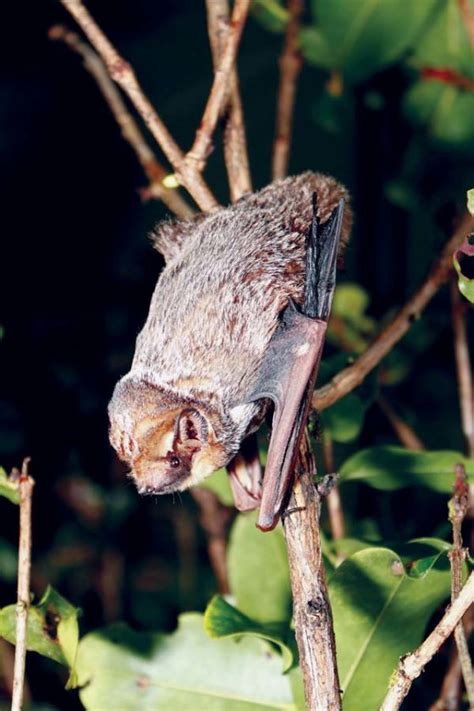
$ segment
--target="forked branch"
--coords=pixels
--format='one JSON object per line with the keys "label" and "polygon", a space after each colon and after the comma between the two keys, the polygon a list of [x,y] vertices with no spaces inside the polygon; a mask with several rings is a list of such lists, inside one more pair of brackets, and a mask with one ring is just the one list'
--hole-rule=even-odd
{"label": "forked branch", "polygon": [[[230,85],[228,103],[223,106],[221,112],[223,120],[224,142],[224,156],[228,177],[230,194],[232,202],[236,201],[244,194],[252,191],[247,145],[242,104],[240,95],[237,69],[234,63],[229,79]],[[227,37],[229,26],[229,5],[228,0],[206,0],[208,30],[213,60],[214,70],[218,68]]]}
{"label": "forked branch", "polygon": [[214,80],[200,124],[192,147],[185,157],[185,164],[188,170],[201,172],[205,166],[206,160],[212,149],[212,138],[220,115],[228,99],[231,83],[231,79],[240,40],[248,13],[251,0],[236,0],[233,9],[229,28],[224,46],[220,53],[220,58],[215,69]]}
{"label": "forked branch", "polygon": [[133,104],[173,167],[177,177],[202,210],[206,212],[218,208],[218,203],[199,172],[185,160],[185,156],[151,103],[144,93],[130,64],[123,59],[95,21],[80,0],[60,0],[63,5],[75,19],[104,62],[111,77],[122,88]]}
{"label": "forked branch", "polygon": [[95,80],[119,127],[123,137],[133,149],[149,181],[147,191],[150,196],[161,199],[174,214],[182,218],[188,218],[195,214],[193,210],[176,190],[167,188],[162,183],[168,172],[157,160],[152,150],[147,143],[135,120],[127,108],[119,91],[111,79],[104,64],[96,52],[75,33],[60,25],[56,25],[49,30],[50,39],[63,41],[67,46],[81,56],[85,67]]}

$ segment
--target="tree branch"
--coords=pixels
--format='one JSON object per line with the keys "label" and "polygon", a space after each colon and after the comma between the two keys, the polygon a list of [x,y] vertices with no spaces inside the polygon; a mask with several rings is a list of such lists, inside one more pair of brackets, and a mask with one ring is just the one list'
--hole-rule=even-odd
{"label": "tree branch", "polygon": [[296,93],[297,81],[304,61],[298,49],[298,36],[300,25],[300,20],[304,7],[304,0],[288,0],[288,9],[290,17],[286,32],[283,52],[280,59],[280,79],[277,103],[275,135],[272,160],[272,179],[282,178],[287,175],[291,140],[293,117]]}
{"label": "tree branch", "polygon": [[422,451],[426,448],[423,443],[410,425],[398,415],[392,406],[382,394],[379,394],[376,401],[382,411],[389,421],[394,431],[403,445],[409,449],[416,451]]}
{"label": "tree branch", "polygon": [[[455,477],[454,494],[449,503],[449,518],[452,524],[453,536],[453,546],[449,554],[451,566],[451,599],[453,603],[458,597],[462,586],[462,574],[464,562],[466,558],[466,551],[463,546],[462,531],[462,525],[469,508],[469,487],[464,466],[458,463],[455,468]],[[462,621],[455,628],[454,634],[465,685],[470,704],[474,709],[474,679],[470,656]]]}
{"label": "tree branch", "polygon": [[[27,644],[27,634],[28,616],[30,601],[31,546],[31,512],[34,481],[28,474],[29,457],[23,461],[21,472],[19,475],[18,484],[20,500],[20,509],[19,513],[20,521],[18,565],[17,600],[16,613],[16,640],[12,702],[11,711],[21,711],[23,703],[25,668]],[[18,472],[14,470],[13,475],[18,477]]]}
{"label": "tree branch", "polygon": [[161,199],[168,208],[180,218],[190,218],[195,212],[176,190],[167,188],[163,185],[163,180],[169,172],[159,163],[146,141],[135,120],[127,108],[118,90],[112,81],[103,62],[94,50],[87,44],[74,32],[61,25],[56,25],[49,30],[50,39],[63,42],[71,49],[82,57],[84,66],[95,80],[119,127],[123,137],[133,149],[137,158],[150,182],[147,191],[151,196]]}
{"label": "tree branch", "polygon": [[412,683],[421,673],[426,665],[438,651],[441,646],[452,632],[470,606],[474,601],[474,571],[469,577],[459,596],[448,609],[439,623],[416,651],[401,658],[396,674],[379,711],[394,711],[398,709],[411,688]]}
{"label": "tree branch", "polygon": [[293,598],[294,622],[305,691],[306,708],[321,711],[338,711],[341,707],[339,684],[336,660],[336,652],[331,610],[327,590],[322,555],[319,522],[321,506],[320,495],[313,481],[317,467],[306,435],[302,442],[296,469],[297,476],[289,502],[282,516],[290,569]]}
{"label": "tree branch", "polygon": [[451,284],[452,319],[456,365],[462,428],[465,439],[468,456],[474,459],[474,394],[466,326],[466,304],[462,302],[457,283],[453,280]]}
{"label": "tree branch", "polygon": [[318,410],[325,409],[350,392],[361,383],[370,371],[390,352],[393,347],[406,333],[413,323],[442,285],[448,280],[452,270],[452,255],[455,250],[464,239],[466,234],[474,229],[474,218],[466,213],[450,239],[445,246],[441,255],[434,263],[425,281],[408,301],[391,322],[379,335],[363,354],[351,365],[339,372],[330,382],[314,392],[312,400],[312,407]]}
{"label": "tree branch", "polygon": [[228,97],[231,73],[236,59],[238,48],[250,5],[250,0],[235,0],[225,46],[222,51],[218,65],[215,71],[213,84],[207,102],[193,145],[185,157],[185,164],[189,170],[200,172],[204,169],[207,158],[212,149],[212,137],[220,115]]}
{"label": "tree branch", "polygon": [[131,65],[122,58],[97,24],[83,4],[81,0],[59,0],[62,4],[75,19],[104,62],[111,77],[122,88],[133,104],[172,165],[179,180],[203,211],[207,212],[218,208],[218,203],[199,172],[185,160],[184,155],[139,84]]}
{"label": "tree branch", "polygon": [[[231,201],[235,202],[244,194],[252,191],[243,112],[236,66],[231,68],[229,99],[227,105],[223,105],[221,113],[224,121],[224,156],[228,177]],[[229,21],[229,5],[228,0],[206,0],[208,29],[215,73],[219,65],[228,35]]]}

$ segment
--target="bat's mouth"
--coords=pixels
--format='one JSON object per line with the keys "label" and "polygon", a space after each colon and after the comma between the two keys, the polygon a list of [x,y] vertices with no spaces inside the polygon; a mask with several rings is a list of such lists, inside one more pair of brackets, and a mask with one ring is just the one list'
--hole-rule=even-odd
{"label": "bat's mouth", "polygon": [[163,495],[175,492],[180,488],[173,484],[158,487],[153,484],[146,484],[142,482],[136,482],[138,493],[143,496],[154,496]]}
{"label": "bat's mouth", "polygon": [[141,462],[138,467],[134,467],[131,473],[139,494],[144,495],[162,495],[177,491],[186,488],[185,482],[190,476],[189,462],[185,462],[176,457],[171,457],[171,464],[167,460],[165,468],[162,461],[158,466],[156,462]]}

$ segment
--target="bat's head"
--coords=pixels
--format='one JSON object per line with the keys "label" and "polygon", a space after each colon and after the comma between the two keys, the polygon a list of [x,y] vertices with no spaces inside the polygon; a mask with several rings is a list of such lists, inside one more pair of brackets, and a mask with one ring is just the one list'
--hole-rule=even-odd
{"label": "bat's head", "polygon": [[124,377],[117,385],[109,406],[110,430],[110,440],[119,457],[129,465],[139,493],[146,494],[163,494],[182,490],[196,484],[228,461],[229,455],[217,436],[218,422],[215,414],[201,404],[183,400],[150,384]]}

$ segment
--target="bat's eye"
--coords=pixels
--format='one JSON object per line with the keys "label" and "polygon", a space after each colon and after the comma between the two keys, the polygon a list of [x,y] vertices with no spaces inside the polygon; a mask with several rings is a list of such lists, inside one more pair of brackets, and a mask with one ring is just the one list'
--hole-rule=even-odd
{"label": "bat's eye", "polygon": [[173,455],[169,457],[169,463],[172,468],[176,468],[180,466],[181,462],[180,458],[174,455]]}

